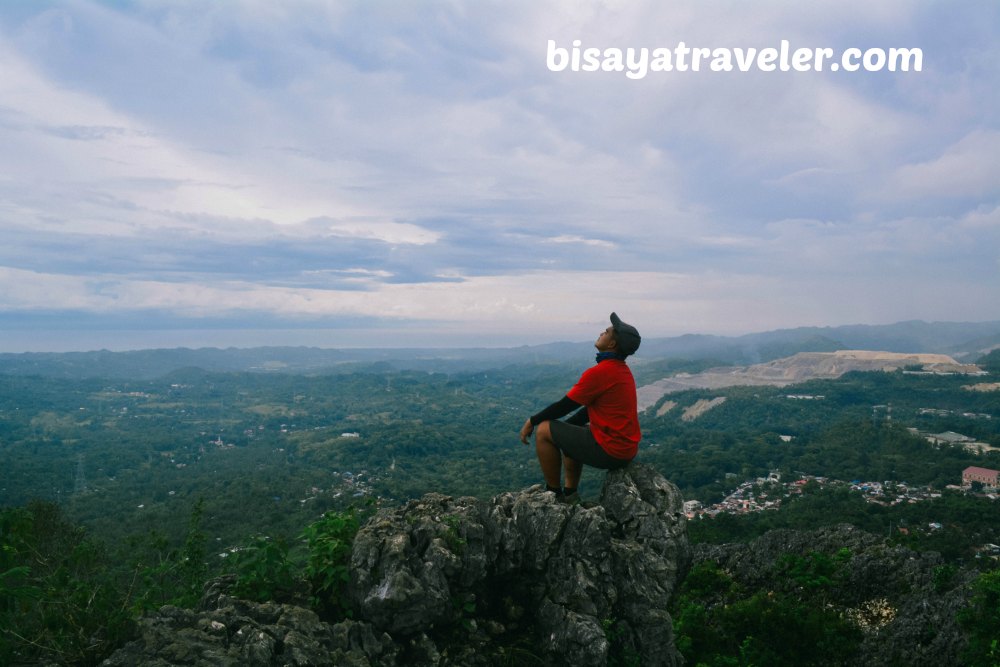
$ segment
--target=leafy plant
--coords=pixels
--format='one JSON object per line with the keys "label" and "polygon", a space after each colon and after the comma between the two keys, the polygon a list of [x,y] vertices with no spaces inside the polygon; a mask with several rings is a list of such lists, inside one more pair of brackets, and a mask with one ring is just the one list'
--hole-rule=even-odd
{"label": "leafy plant", "polygon": [[448,515],[443,517],[443,521],[447,526],[444,536],[445,541],[451,551],[458,554],[462,553],[467,543],[466,539],[461,537],[459,532],[459,528],[461,521],[459,517],[455,515]]}
{"label": "leafy plant", "polygon": [[103,549],[80,529],[66,520],[58,506],[52,503],[34,502],[25,507],[0,511],[0,664],[62,664],[95,665],[128,636],[132,629],[131,615],[127,607],[127,596],[109,574]]}
{"label": "leafy plant", "polygon": [[972,585],[973,594],[969,607],[958,614],[958,621],[967,632],[969,643],[963,657],[969,667],[997,667],[1000,663],[1000,637],[997,632],[1000,627],[1000,570],[992,570],[981,574]]}
{"label": "leafy plant", "polygon": [[624,622],[613,618],[605,618],[600,622],[609,646],[608,663],[609,667],[641,667],[641,659],[634,645],[628,641],[630,634]]}
{"label": "leafy plant", "polygon": [[940,593],[946,590],[953,580],[955,575],[959,571],[956,566],[949,564],[944,564],[934,568],[933,573],[933,583],[935,591]]}
{"label": "leafy plant", "polygon": [[861,639],[860,630],[832,605],[816,601],[830,597],[830,590],[838,578],[841,566],[851,555],[849,550],[844,549],[832,556],[813,552],[803,557],[787,556],[778,562],[777,578],[788,582],[787,586],[769,590],[747,589],[737,584],[714,563],[707,560],[694,567],[682,587],[673,611],[674,626],[679,650],[690,663],[719,667],[759,665],[848,664]]}
{"label": "leafy plant", "polygon": [[271,539],[265,536],[258,536],[251,539],[245,546],[234,553],[233,564],[237,577],[234,593],[240,597],[260,602],[270,601],[286,596],[294,590],[297,584],[295,563],[289,558],[289,546],[283,538]]}
{"label": "leafy plant", "polygon": [[154,530],[143,540],[132,540],[139,555],[133,560],[134,580],[132,588],[136,590],[133,605],[137,611],[155,609],[165,604],[192,608],[200,599],[208,572],[206,536],[201,527],[204,511],[204,501],[198,500],[192,509],[183,546],[172,547],[169,540]]}
{"label": "leafy plant", "polygon": [[346,585],[349,580],[349,562],[352,544],[360,526],[357,509],[352,507],[343,512],[331,511],[326,512],[321,519],[310,525],[303,531],[302,536],[307,540],[308,556],[305,571],[306,578],[311,584],[313,606],[320,610],[330,612],[337,616],[349,617],[351,613],[346,598]]}
{"label": "leafy plant", "polygon": [[452,596],[451,601],[455,617],[458,621],[459,625],[466,631],[470,631],[474,629],[474,617],[477,607],[475,594],[471,593]]}
{"label": "leafy plant", "polygon": [[841,571],[841,565],[850,559],[850,551],[844,548],[832,557],[820,552],[811,552],[803,556],[788,554],[782,557],[778,564],[790,581],[807,595],[814,596],[818,595],[825,601],[826,596],[832,587]]}

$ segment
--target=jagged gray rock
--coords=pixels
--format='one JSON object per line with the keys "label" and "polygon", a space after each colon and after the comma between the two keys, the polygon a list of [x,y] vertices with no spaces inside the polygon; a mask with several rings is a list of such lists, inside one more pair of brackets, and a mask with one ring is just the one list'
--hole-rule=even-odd
{"label": "jagged gray rock", "polygon": [[255,603],[233,598],[226,593],[234,582],[234,577],[226,576],[210,583],[197,610],[187,610],[168,605],[140,620],[140,638],[118,651],[101,664],[105,667],[163,667],[177,665],[205,667],[259,667],[277,665],[299,666],[336,665],[367,666],[373,664],[394,664],[398,650],[388,635],[376,633],[369,624],[349,620],[333,625],[322,622],[312,610],[291,604]]}
{"label": "jagged gray rock", "polygon": [[969,585],[976,574],[971,570],[948,567],[937,552],[918,553],[904,547],[889,545],[885,539],[848,524],[810,530],[773,530],[747,544],[697,545],[693,550],[693,562],[714,561],[740,584],[750,589],[772,589],[782,575],[781,560],[790,555],[804,556],[812,552],[834,555],[845,550],[842,578],[837,587],[837,602],[850,614],[860,610],[879,610],[860,624],[865,633],[855,663],[878,667],[896,665],[933,666],[961,664],[960,655],[967,642],[956,620],[956,613],[969,605]]}
{"label": "jagged gray rock", "polygon": [[479,647],[475,654],[463,656],[463,664],[479,664],[487,644],[517,643],[515,638],[531,637],[530,645],[547,664],[604,665],[612,652],[637,656],[644,665],[676,665],[682,661],[673,644],[668,604],[691,559],[678,489],[647,466],[636,464],[608,473],[598,504],[566,506],[538,485],[520,493],[504,493],[489,502],[431,494],[398,510],[381,512],[357,535],[352,556],[350,594],[362,618],[395,637],[428,634],[449,643],[444,636],[459,626],[489,626],[462,633],[462,645]]}
{"label": "jagged gray rock", "polygon": [[637,659],[644,665],[679,666],[683,660],[674,646],[668,606],[691,561],[680,491],[647,465],[633,464],[607,474],[599,502],[572,506],[561,503],[541,487],[501,494],[489,501],[429,494],[402,507],[380,511],[358,532],[351,556],[349,594],[355,618],[331,626],[303,607],[284,604],[256,604],[230,597],[225,579],[208,589],[197,611],[165,607],[141,620],[141,636],[103,663],[108,667],[131,665],[358,665],[470,666],[501,663],[594,666]]}

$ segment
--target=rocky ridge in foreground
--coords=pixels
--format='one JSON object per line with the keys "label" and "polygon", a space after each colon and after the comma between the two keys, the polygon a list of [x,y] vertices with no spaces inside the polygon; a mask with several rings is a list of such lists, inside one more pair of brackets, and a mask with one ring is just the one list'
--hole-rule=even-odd
{"label": "rocky ridge in foreground", "polygon": [[102,664],[108,667],[131,665],[360,665],[464,665],[519,664],[598,666],[612,661],[671,666],[683,664],[675,645],[668,606],[692,558],[678,489],[647,465],[635,464],[608,474],[597,504],[563,505],[540,487],[499,495],[488,501],[431,494],[397,509],[379,511],[357,534],[351,558],[349,593],[354,618],[334,624],[324,623],[314,612],[296,605],[242,601],[227,593],[231,580],[218,580],[209,587],[197,611],[167,606],[141,620],[141,635]]}

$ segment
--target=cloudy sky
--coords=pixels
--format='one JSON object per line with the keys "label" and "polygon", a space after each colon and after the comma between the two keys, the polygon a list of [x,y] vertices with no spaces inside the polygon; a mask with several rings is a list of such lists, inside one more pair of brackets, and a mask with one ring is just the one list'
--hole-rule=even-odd
{"label": "cloudy sky", "polygon": [[[698,333],[738,334],[800,325],[877,324],[909,320],[1000,321],[1000,3],[668,1],[234,2],[153,0],[136,2],[3,2],[0,18],[0,351],[289,344],[331,347],[505,345],[594,338],[613,309],[650,337]],[[639,48],[687,46],[739,49],[776,47],[921,48],[923,71],[655,71],[638,80],[619,72],[549,71],[548,40],[560,47]]]}

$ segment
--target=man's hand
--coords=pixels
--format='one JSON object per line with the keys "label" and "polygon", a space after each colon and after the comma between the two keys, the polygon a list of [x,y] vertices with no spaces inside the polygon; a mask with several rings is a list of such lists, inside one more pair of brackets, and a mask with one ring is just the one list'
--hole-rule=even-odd
{"label": "man's hand", "polygon": [[520,438],[522,443],[526,445],[528,444],[528,437],[532,434],[534,427],[531,422],[530,417],[521,429],[520,432]]}

